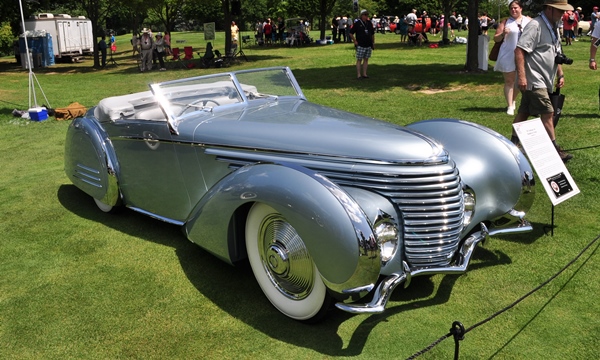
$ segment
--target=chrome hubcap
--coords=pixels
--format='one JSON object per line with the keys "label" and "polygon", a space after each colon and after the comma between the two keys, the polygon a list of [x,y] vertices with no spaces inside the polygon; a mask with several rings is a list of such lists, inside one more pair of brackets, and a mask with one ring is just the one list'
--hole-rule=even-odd
{"label": "chrome hubcap", "polygon": [[314,268],[312,260],[303,242],[293,227],[279,214],[272,214],[264,219],[261,225],[258,242],[260,257],[264,269],[272,283],[284,296],[296,300],[304,299],[309,295],[314,285]]}

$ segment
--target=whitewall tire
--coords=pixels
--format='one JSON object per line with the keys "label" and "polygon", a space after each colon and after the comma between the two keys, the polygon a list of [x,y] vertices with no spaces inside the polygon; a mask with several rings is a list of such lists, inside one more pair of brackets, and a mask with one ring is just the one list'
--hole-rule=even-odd
{"label": "whitewall tire", "polygon": [[325,286],[315,265],[302,240],[290,223],[278,212],[269,206],[261,203],[256,203],[250,210],[247,220],[245,233],[248,256],[253,273],[263,292],[272,304],[285,315],[296,320],[311,321],[317,320],[323,316],[327,310],[330,299]]}

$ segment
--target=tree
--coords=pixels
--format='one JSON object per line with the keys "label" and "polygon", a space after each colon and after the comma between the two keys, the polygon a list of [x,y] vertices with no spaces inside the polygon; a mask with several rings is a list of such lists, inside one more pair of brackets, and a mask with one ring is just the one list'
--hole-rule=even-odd
{"label": "tree", "polygon": [[107,14],[110,8],[109,1],[103,0],[81,0],[80,2],[84,11],[85,11],[87,17],[92,23],[92,31],[94,42],[94,61],[93,68],[99,68],[100,64],[97,38],[98,39],[99,35],[103,34],[103,29],[101,29],[99,25],[101,20],[105,20]]}
{"label": "tree", "polygon": [[466,58],[465,70],[470,71],[476,71],[478,68],[478,45],[479,27],[475,25],[478,24],[478,16],[479,0],[470,0],[467,12],[468,19],[469,19],[468,39],[467,60]]}
{"label": "tree", "polygon": [[149,8],[149,12],[161,21],[166,31],[174,31],[174,20],[177,16],[177,13],[182,7],[186,0],[159,0],[151,2]]}

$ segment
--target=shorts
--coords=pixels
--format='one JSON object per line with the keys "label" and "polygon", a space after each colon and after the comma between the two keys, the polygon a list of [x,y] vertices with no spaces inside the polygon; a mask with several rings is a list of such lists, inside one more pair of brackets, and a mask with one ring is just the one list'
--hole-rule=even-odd
{"label": "shorts", "polygon": [[564,37],[569,38],[574,38],[575,36],[574,30],[564,30]]}
{"label": "shorts", "polygon": [[370,47],[365,47],[357,46],[356,49],[356,58],[357,60],[366,59],[370,58],[372,54],[372,48]]}
{"label": "shorts", "polygon": [[543,114],[554,113],[554,109],[550,100],[548,89],[544,88],[535,89],[522,91],[522,97],[520,105],[517,113],[526,113],[532,115],[539,115]]}

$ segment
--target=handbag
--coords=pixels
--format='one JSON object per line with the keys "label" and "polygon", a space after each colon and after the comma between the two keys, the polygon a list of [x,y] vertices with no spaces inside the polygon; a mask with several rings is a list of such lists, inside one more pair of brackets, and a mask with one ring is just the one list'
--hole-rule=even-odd
{"label": "handbag", "polygon": [[553,120],[554,127],[556,128],[557,125],[559,120],[562,113],[562,109],[564,104],[565,99],[565,95],[561,94],[560,91],[560,87],[559,89],[558,86],[554,92],[549,94],[550,100],[554,109]]}
{"label": "handbag", "polygon": [[503,40],[499,42],[496,42],[490,52],[488,59],[492,61],[496,61],[498,57],[500,48],[503,42]]}
{"label": "handbag", "polygon": [[[500,48],[503,43],[504,39],[503,39],[499,42],[495,42],[494,45],[491,50],[488,58],[492,61],[496,61],[498,57]],[[504,26],[506,26],[506,22],[507,20],[504,21]]]}

